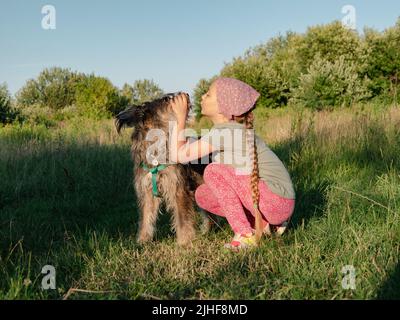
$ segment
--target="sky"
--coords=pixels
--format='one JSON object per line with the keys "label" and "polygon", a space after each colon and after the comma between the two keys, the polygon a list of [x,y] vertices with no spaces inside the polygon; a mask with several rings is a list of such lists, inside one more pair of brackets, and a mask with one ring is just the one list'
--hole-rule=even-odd
{"label": "sky", "polygon": [[[0,0],[0,84],[6,82],[12,94],[21,88],[28,79],[34,78],[46,67],[58,66],[109,78],[120,89],[125,82],[131,84],[138,79],[151,79],[166,92],[185,91],[191,94],[200,78],[209,78],[219,73],[224,64],[241,55],[249,48],[266,42],[270,38],[290,31],[305,32],[308,26],[327,23],[343,19],[342,7],[351,4],[356,10],[356,27],[361,33],[365,25],[381,31],[395,24],[400,14],[400,0],[345,0],[194,0],[112,0],[46,0]],[[47,15],[41,10],[46,4],[55,7],[55,29],[43,29],[42,21]]]}

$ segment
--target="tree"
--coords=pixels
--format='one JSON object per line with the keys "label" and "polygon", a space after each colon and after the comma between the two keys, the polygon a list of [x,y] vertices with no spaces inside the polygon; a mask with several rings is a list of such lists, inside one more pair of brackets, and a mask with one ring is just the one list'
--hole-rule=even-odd
{"label": "tree", "polygon": [[364,82],[359,78],[355,64],[346,62],[346,58],[342,56],[333,63],[317,55],[314,61],[310,66],[307,73],[300,76],[300,85],[294,90],[291,102],[300,102],[307,107],[318,110],[340,106],[349,106],[353,103],[369,97],[369,93]]}
{"label": "tree", "polygon": [[[347,104],[348,100],[356,101],[369,95],[364,91],[368,80],[363,71],[367,63],[364,42],[357,32],[347,29],[340,22],[336,21],[329,24],[309,27],[305,34],[290,32],[273,38],[264,44],[248,49],[243,56],[235,57],[231,62],[226,63],[219,76],[231,77],[242,80],[256,89],[261,95],[256,105],[271,108],[285,106],[291,101],[307,101],[318,107],[333,103],[334,107],[338,104]],[[345,91],[343,99],[337,96],[340,89]],[[333,86],[331,91],[324,83],[325,80]],[[200,82],[195,90],[202,91]],[[357,94],[353,97],[349,96],[350,91]],[[348,83],[353,79],[355,82],[353,86]],[[320,94],[324,101],[317,101]],[[392,74],[392,79],[397,80],[396,76]],[[320,91],[313,92],[312,88]],[[196,106],[199,101],[195,101]]]}
{"label": "tree", "polygon": [[255,88],[261,95],[256,105],[273,108],[286,105],[291,96],[291,89],[297,86],[299,77],[301,73],[301,64],[300,57],[298,53],[302,36],[292,32],[287,32],[286,35],[280,35],[269,40],[267,43],[248,49],[243,56],[234,58],[232,62],[225,65],[221,72],[221,76],[232,77],[245,82]]}
{"label": "tree", "polygon": [[80,113],[89,117],[98,119],[106,117],[110,117],[125,109],[127,105],[128,100],[120,94],[118,89],[106,78],[100,77],[93,75],[86,76],[78,85],[75,98],[77,107]]}
{"label": "tree", "polygon": [[196,86],[194,90],[193,112],[195,116],[196,121],[200,119],[201,117],[201,99],[204,94],[208,91],[212,83],[216,78],[216,76],[215,76],[210,79],[200,79]]}
{"label": "tree", "polygon": [[129,103],[134,105],[141,104],[145,102],[153,100],[163,95],[164,93],[162,89],[152,80],[145,79],[143,80],[136,80],[131,87],[129,84],[124,84],[124,85],[121,91],[122,96],[126,97],[128,99]]}
{"label": "tree", "polygon": [[84,78],[84,75],[73,72],[70,70],[57,67],[43,70],[39,75],[37,79],[30,79],[17,94],[17,104],[22,107],[26,107],[34,105],[41,107],[47,107],[53,110],[59,110],[63,108],[74,104],[75,100],[75,94],[78,83]]}
{"label": "tree", "polygon": [[382,33],[376,31],[371,29],[365,29],[365,40],[366,44],[365,48],[366,56],[366,62],[363,74],[367,76],[371,79],[370,88],[375,96],[383,94],[392,96],[395,101],[399,99],[397,93],[400,83],[400,17],[395,26],[387,29]]}
{"label": "tree", "polygon": [[360,55],[362,51],[362,42],[357,32],[349,29],[342,25],[342,23],[338,21],[333,22],[325,25],[319,25],[308,28],[300,45],[299,52],[300,57],[303,62],[303,73],[311,64],[317,55],[332,63],[333,63],[342,56],[347,61],[355,63],[359,62]]}
{"label": "tree", "polygon": [[15,109],[13,108],[12,103],[11,96],[9,92],[6,84],[4,83],[5,84],[0,84],[0,123],[10,123],[16,119],[17,113]]}

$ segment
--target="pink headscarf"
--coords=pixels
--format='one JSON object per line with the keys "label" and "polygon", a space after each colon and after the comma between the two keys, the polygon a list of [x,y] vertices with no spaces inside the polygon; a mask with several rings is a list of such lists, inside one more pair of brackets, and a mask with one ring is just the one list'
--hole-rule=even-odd
{"label": "pink headscarf", "polygon": [[260,95],[256,90],[247,84],[239,80],[231,78],[221,77],[215,80],[216,84],[217,100],[220,113],[224,115],[229,119],[231,119],[232,115],[239,116],[250,110],[255,104]]}

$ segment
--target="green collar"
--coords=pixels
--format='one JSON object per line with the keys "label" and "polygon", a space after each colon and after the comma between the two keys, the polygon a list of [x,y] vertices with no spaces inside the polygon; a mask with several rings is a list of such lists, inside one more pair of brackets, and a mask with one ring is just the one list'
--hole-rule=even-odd
{"label": "green collar", "polygon": [[157,188],[157,182],[156,178],[158,173],[168,167],[168,165],[162,164],[155,166],[157,167],[150,168],[143,162],[142,161],[141,166],[144,170],[149,171],[152,175],[152,192],[154,197],[158,197],[159,195]]}

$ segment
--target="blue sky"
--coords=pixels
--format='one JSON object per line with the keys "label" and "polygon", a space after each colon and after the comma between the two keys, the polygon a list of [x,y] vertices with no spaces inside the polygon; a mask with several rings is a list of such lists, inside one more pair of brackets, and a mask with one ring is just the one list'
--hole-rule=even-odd
{"label": "blue sky", "polygon": [[[191,93],[199,79],[210,77],[218,73],[225,63],[244,53],[248,48],[264,42],[272,37],[289,30],[303,32],[311,25],[326,23],[344,18],[341,10],[344,5],[352,5],[356,8],[357,28],[361,31],[365,25],[380,30],[393,26],[400,15],[400,0],[349,0],[345,1],[333,0],[278,0],[168,0],[133,0],[129,1],[111,0],[50,0],[46,1],[32,0],[0,0],[0,83],[6,82],[13,94],[30,78],[36,77],[43,68],[54,66],[66,67],[79,71],[107,77],[120,88],[125,82],[132,83],[138,79],[153,79],[165,92],[184,90]],[[44,30],[41,26],[42,17],[41,8],[48,3],[56,8],[56,30]]]}

